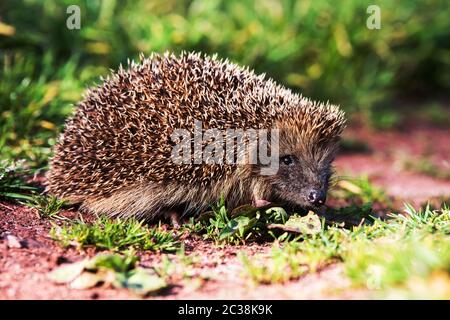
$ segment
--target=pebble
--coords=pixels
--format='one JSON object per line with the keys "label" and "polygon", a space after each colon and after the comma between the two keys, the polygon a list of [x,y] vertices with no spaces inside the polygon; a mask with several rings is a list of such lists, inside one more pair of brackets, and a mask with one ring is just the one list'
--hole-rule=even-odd
{"label": "pebble", "polygon": [[20,241],[16,236],[12,235],[6,235],[6,241],[9,248],[22,248],[22,245]]}

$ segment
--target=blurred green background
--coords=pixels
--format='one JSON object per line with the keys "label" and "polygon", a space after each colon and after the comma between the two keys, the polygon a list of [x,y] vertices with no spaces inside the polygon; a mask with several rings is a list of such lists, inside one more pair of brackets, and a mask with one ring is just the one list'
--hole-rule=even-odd
{"label": "blurred green background", "polygon": [[[314,99],[328,100],[342,106],[354,120],[376,127],[395,126],[397,119],[410,109],[401,108],[399,101],[436,101],[444,99],[450,88],[450,15],[448,0],[352,1],[339,2],[330,0],[266,0],[250,1],[234,0],[190,1],[158,0],[101,1],[97,0],[0,0],[0,145],[2,158],[25,158],[34,166],[44,166],[56,136],[86,87],[98,83],[99,77],[143,53],[190,50],[212,53],[253,68],[259,73],[265,73],[279,82]],[[81,10],[81,30],[69,30],[66,26],[67,6],[77,4]],[[367,7],[374,4],[381,8],[381,29],[370,30],[366,27]]]}

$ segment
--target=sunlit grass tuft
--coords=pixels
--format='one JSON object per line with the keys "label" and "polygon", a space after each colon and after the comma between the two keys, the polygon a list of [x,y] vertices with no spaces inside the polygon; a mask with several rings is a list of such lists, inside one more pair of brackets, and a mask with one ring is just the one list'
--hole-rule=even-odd
{"label": "sunlit grass tuft", "polygon": [[[383,296],[388,296],[393,292],[405,294],[407,288],[413,286],[413,280],[423,284],[427,281],[432,281],[437,274],[449,276],[450,270],[450,209],[445,206],[438,210],[432,210],[429,206],[417,210],[409,205],[405,205],[405,214],[391,214],[386,221],[375,218],[372,223],[345,229],[336,225],[330,226],[324,225],[320,233],[298,237],[293,241],[285,243],[276,243],[273,252],[268,256],[256,256],[249,259],[246,255],[241,256],[246,276],[253,281],[259,283],[267,283],[282,282],[295,279],[307,272],[314,272],[330,264],[342,262],[347,275],[356,287],[374,291]],[[427,297],[427,292],[414,292],[415,297]],[[440,298],[449,298],[445,294]],[[450,292],[446,288],[442,292]]]}
{"label": "sunlit grass tuft", "polygon": [[51,231],[52,238],[58,241],[65,246],[73,245],[80,248],[91,247],[120,251],[132,248],[136,248],[144,250],[163,251],[174,251],[179,247],[179,243],[174,233],[166,230],[160,226],[154,227],[146,226],[143,221],[138,221],[134,219],[111,219],[102,217],[91,223],[87,223],[81,220],[70,222],[60,226],[55,225]]}

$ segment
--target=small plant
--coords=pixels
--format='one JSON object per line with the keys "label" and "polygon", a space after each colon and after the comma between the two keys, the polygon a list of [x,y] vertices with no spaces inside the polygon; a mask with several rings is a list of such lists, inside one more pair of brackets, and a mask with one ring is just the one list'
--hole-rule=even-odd
{"label": "small plant", "polygon": [[77,289],[86,289],[94,287],[100,284],[117,288],[124,288],[129,289],[140,295],[145,296],[159,291],[167,286],[166,281],[152,269],[146,269],[137,266],[138,259],[132,252],[128,252],[125,256],[114,254],[99,254],[92,258],[69,264],[65,264],[49,273],[48,277],[54,282],[60,284],[68,284],[70,288]]}
{"label": "small plant", "polygon": [[332,224],[338,222],[344,222],[350,226],[372,221],[372,210],[371,203],[367,203],[361,206],[352,205],[348,207],[332,210],[331,208],[324,213],[322,219],[312,211],[309,211],[307,215],[289,214],[281,207],[258,208],[250,205],[244,205],[235,209],[230,214],[225,206],[223,199],[221,199],[216,206],[213,206],[213,211],[208,212],[201,216],[198,221],[191,219],[187,224],[183,225],[182,230],[203,234],[204,239],[212,239],[217,242],[239,244],[244,243],[249,240],[262,240],[271,238],[280,241],[291,241],[303,234],[314,234],[319,233],[325,222]]}
{"label": "small plant", "polygon": [[356,286],[362,286],[368,289],[389,289],[393,286],[410,286],[413,279],[434,279],[436,274],[449,274],[450,266],[450,209],[446,206],[438,210],[432,210],[429,206],[417,210],[406,204],[405,209],[406,215],[396,214],[391,214],[386,221],[374,217],[372,224],[362,224],[349,229],[343,228],[336,224],[328,226],[324,224],[320,232],[312,234],[302,234],[296,237],[293,241],[276,244],[270,256],[256,256],[250,259],[243,255],[242,260],[245,272],[252,281],[260,283],[282,282],[297,278],[303,273],[316,271],[331,263],[342,261],[348,275]]}
{"label": "small plant", "polygon": [[23,166],[23,162],[14,162],[3,160],[0,163],[0,199],[3,199],[11,201],[24,201],[32,200],[32,196],[28,193],[36,189],[34,187],[27,185],[23,178],[25,175],[30,174],[29,170],[28,170]]}
{"label": "small plant", "polygon": [[195,217],[190,217],[188,221],[186,223],[182,224],[180,230],[182,234],[184,232],[196,234],[200,233],[204,231],[204,224]]}
{"label": "small plant", "polygon": [[[274,223],[285,223],[288,216],[285,210],[279,207],[265,208],[257,208],[250,205],[246,205],[236,208],[229,214],[223,198],[221,198],[215,206],[212,206],[213,211],[207,213],[202,217],[200,217],[201,226],[203,226],[204,234],[204,239],[212,239],[218,242],[225,242],[237,244],[244,243],[250,239],[260,239],[269,236],[268,225]],[[196,225],[197,230],[201,230],[200,226]]]}
{"label": "small plant", "polygon": [[31,200],[25,203],[26,205],[32,208],[36,209],[40,217],[44,217],[53,218],[63,219],[63,217],[57,215],[65,204],[65,200],[60,200],[54,196],[49,196],[38,194],[33,194]]}
{"label": "small plant", "polygon": [[391,214],[388,216],[392,219],[390,225],[392,225],[399,231],[403,231],[408,234],[414,232],[419,232],[419,231],[431,234],[436,233],[446,235],[450,235],[450,209],[446,204],[439,210],[432,210],[429,205],[424,208],[417,210],[409,204],[405,204],[405,213],[408,215],[395,215]]}
{"label": "small plant", "polygon": [[174,257],[172,254],[170,258],[167,254],[161,256],[161,261],[155,268],[159,275],[171,280],[171,282],[175,282],[180,280],[192,278],[195,273],[195,271],[192,267],[199,262],[197,256],[186,255],[185,250],[184,244],[181,244]]}
{"label": "small plant", "polygon": [[245,253],[240,252],[240,258],[244,266],[246,272],[250,277],[253,282],[265,284],[276,283],[284,283],[290,280],[296,279],[308,272],[308,268],[307,265],[302,264],[302,260],[297,251],[293,250],[290,245],[287,245],[282,248],[278,247],[273,247],[268,261],[260,260],[255,262],[253,258],[249,258]]}
{"label": "small plant", "polygon": [[166,251],[175,251],[179,244],[172,232],[164,230],[161,226],[155,227],[151,227],[145,226],[143,221],[138,221],[134,219],[116,219],[112,220],[104,217],[100,217],[90,225],[81,220],[68,223],[63,226],[59,226],[55,225],[51,231],[52,238],[60,242],[65,246],[74,245],[81,248],[88,246],[93,246],[100,249],[108,249],[118,251],[130,248],[138,248],[143,250]]}
{"label": "small plant", "polygon": [[370,289],[384,289],[407,282],[409,279],[415,277],[426,278],[434,272],[445,272],[450,269],[450,243],[448,238],[440,237],[433,237],[429,235],[422,237],[416,235],[397,241],[391,237],[374,242],[362,241],[357,241],[351,244],[344,257],[345,265],[347,274],[355,284],[366,287]]}

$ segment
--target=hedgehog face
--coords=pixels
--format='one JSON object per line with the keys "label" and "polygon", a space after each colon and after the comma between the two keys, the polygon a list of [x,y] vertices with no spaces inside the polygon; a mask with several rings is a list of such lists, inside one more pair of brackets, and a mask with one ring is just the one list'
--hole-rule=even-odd
{"label": "hedgehog face", "polygon": [[280,166],[277,175],[272,178],[272,184],[275,188],[274,193],[283,201],[304,207],[317,207],[325,203],[331,172],[331,163],[315,163],[304,157],[288,154],[280,157]]}
{"label": "hedgehog face", "polygon": [[[279,167],[277,173],[270,177],[270,184],[273,188],[272,192],[277,200],[291,206],[307,208],[312,207],[318,207],[325,204],[330,178],[332,174],[332,165],[339,143],[340,135],[344,127],[345,122],[341,113],[325,112],[319,108],[313,112],[305,113],[303,108],[295,108],[287,112],[276,126],[280,130],[279,143]],[[319,116],[324,114],[327,116]]]}
{"label": "hedgehog face", "polygon": [[332,162],[335,156],[337,143],[335,138],[325,144],[317,142],[310,144],[305,144],[297,143],[287,145],[282,143],[280,151],[278,172],[270,178],[274,193],[280,201],[289,204],[306,208],[311,207],[318,207],[325,204],[330,178],[332,174]]}

